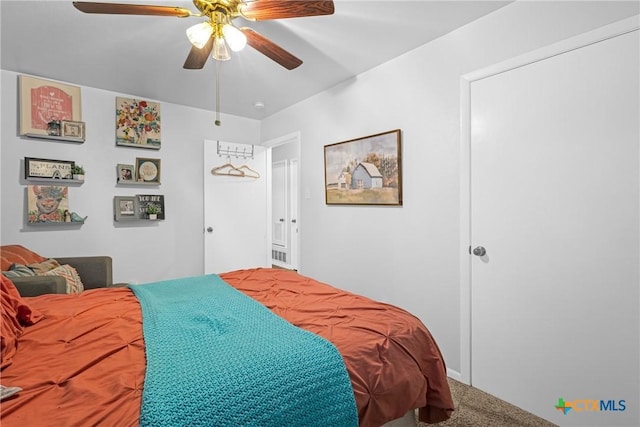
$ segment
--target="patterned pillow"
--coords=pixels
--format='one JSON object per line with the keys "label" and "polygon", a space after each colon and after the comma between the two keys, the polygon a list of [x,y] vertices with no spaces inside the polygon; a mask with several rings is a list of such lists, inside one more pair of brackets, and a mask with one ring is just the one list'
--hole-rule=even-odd
{"label": "patterned pillow", "polygon": [[41,262],[29,264],[27,267],[34,271],[36,274],[40,274],[58,267],[61,265],[55,259],[51,258]]}
{"label": "patterned pillow", "polygon": [[1,273],[6,277],[13,278],[35,276],[36,274],[32,269],[24,265],[18,264],[12,264],[9,270]]}
{"label": "patterned pillow", "polygon": [[67,294],[78,293],[83,292],[84,287],[78,274],[76,269],[69,265],[66,264],[40,274],[38,275],[45,276],[61,276],[66,279],[67,289]]}

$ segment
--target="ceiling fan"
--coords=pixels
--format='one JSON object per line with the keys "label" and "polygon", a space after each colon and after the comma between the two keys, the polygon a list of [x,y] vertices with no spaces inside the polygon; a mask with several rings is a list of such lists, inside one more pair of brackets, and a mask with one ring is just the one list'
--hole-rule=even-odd
{"label": "ceiling fan", "polygon": [[187,29],[187,36],[193,45],[184,64],[184,69],[199,69],[203,68],[210,54],[215,60],[222,61],[230,59],[229,48],[234,51],[239,51],[247,44],[289,70],[296,68],[302,64],[301,60],[249,27],[236,27],[232,21],[238,18],[255,21],[314,16],[329,15],[334,13],[333,0],[192,0],[199,13],[193,13],[188,9],[180,7],[148,5],[105,3],[74,1],[73,5],[79,10],[86,13],[107,14],[142,15],[185,17],[203,17],[208,19]]}

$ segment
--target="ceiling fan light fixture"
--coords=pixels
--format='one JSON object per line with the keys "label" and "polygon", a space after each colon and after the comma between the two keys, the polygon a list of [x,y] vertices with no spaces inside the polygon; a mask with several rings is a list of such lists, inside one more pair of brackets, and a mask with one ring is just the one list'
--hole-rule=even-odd
{"label": "ceiling fan light fixture", "polygon": [[222,28],[222,32],[227,43],[232,51],[237,52],[241,50],[246,46],[247,40],[245,34],[234,26],[230,24],[225,24]]}
{"label": "ceiling fan light fixture", "polygon": [[212,25],[208,22],[202,22],[191,27],[186,30],[186,34],[189,40],[195,47],[200,49],[205,46],[209,39],[213,33],[213,29]]}
{"label": "ceiling fan light fixture", "polygon": [[225,61],[231,58],[230,54],[225,42],[224,37],[216,36],[214,40],[213,51],[212,57],[216,60],[221,61]]}

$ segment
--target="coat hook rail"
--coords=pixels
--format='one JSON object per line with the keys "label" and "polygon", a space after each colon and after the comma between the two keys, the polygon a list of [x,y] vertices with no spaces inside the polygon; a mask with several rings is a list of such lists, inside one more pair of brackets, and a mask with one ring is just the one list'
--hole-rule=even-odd
{"label": "coat hook rail", "polygon": [[226,143],[222,143],[219,141],[217,141],[217,153],[220,157],[224,157],[231,158],[229,157],[241,158],[245,159],[249,158],[253,159],[254,155],[254,145],[242,144]]}

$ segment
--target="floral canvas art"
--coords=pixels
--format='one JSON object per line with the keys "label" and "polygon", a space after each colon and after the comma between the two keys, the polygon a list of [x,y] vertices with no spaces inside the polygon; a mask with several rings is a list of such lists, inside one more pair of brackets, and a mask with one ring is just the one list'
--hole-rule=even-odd
{"label": "floral canvas art", "polygon": [[126,98],[122,97],[116,97],[116,145],[142,148],[157,149],[161,149],[161,126],[160,103],[156,102]]}

